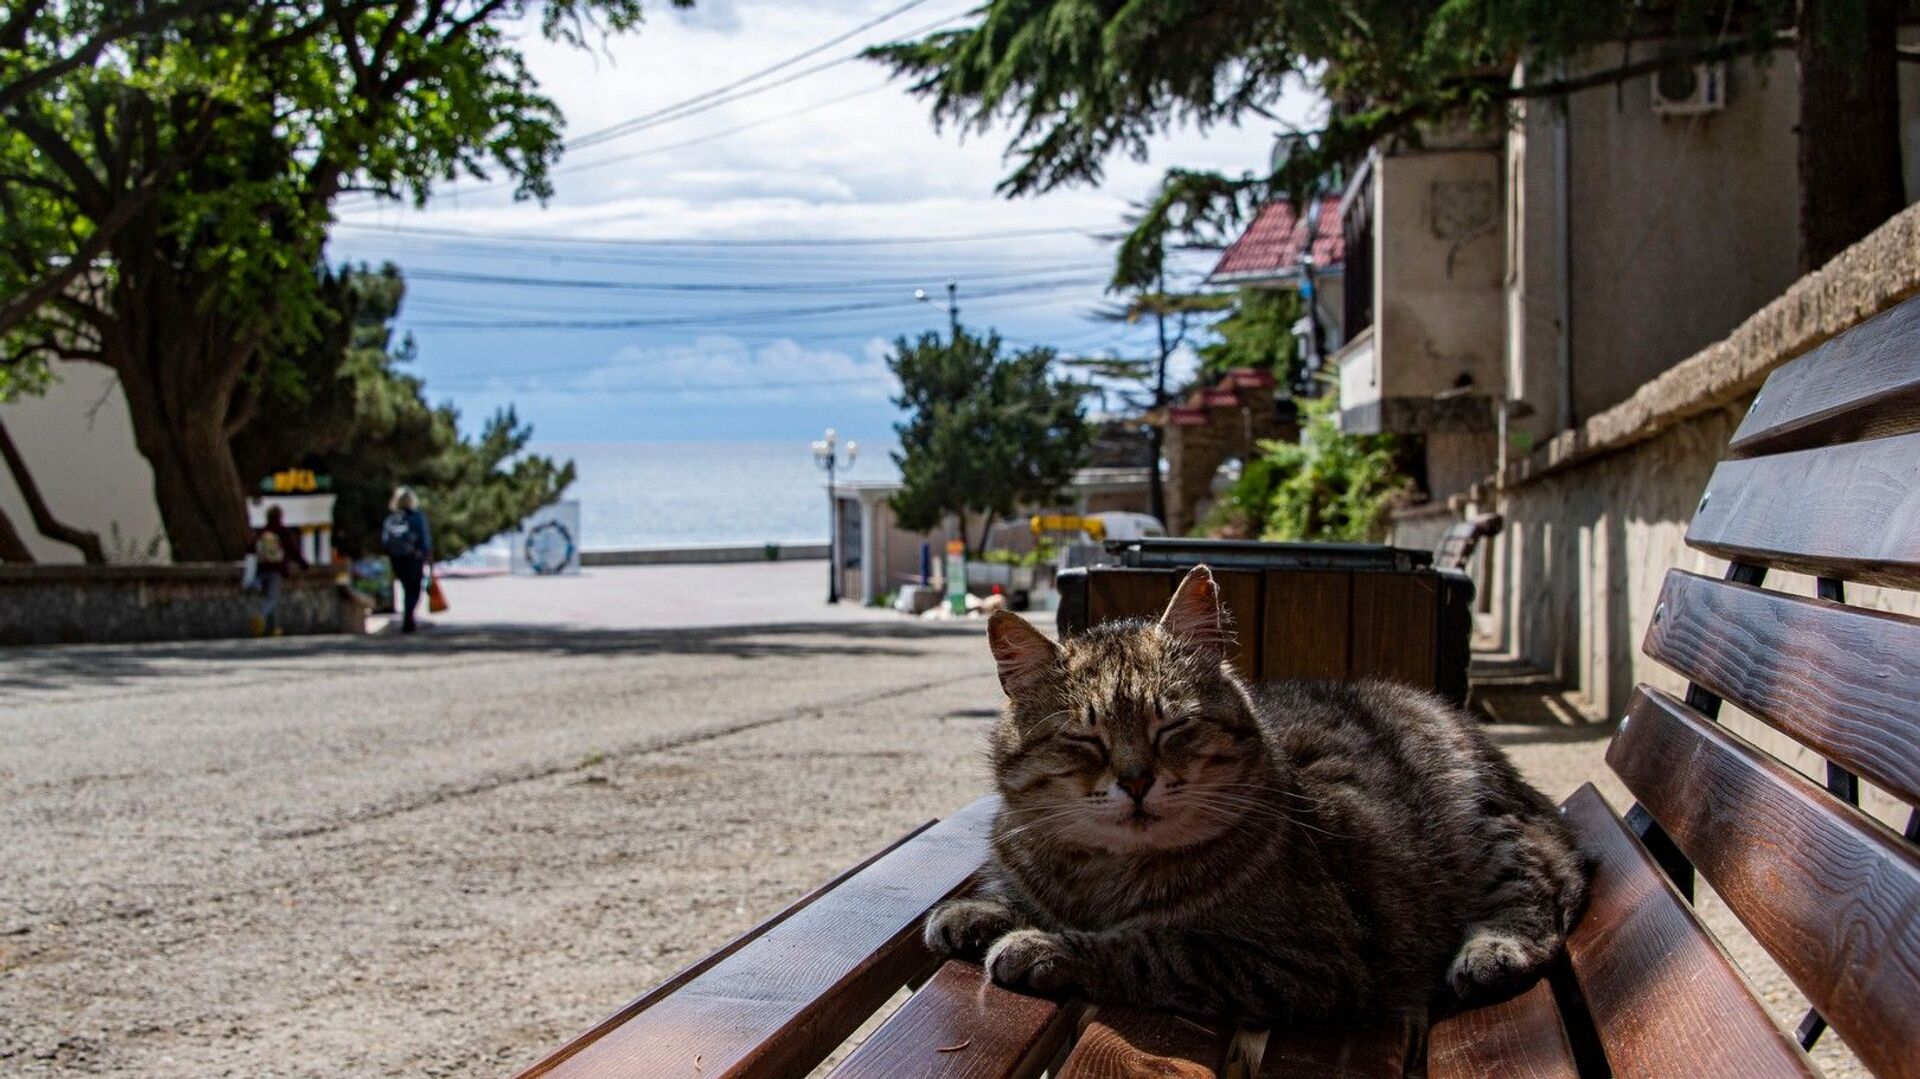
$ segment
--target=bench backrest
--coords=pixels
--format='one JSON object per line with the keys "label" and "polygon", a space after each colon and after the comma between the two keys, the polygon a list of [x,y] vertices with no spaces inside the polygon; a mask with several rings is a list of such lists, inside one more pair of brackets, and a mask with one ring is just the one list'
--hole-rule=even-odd
{"label": "bench backrest", "polygon": [[[1697,870],[1814,1005],[1797,1034],[1808,1047],[1829,1022],[1877,1075],[1920,1076],[1920,813],[1911,808],[1920,801],[1920,619],[1848,605],[1847,587],[1863,583],[1908,590],[1920,587],[1920,298],[1870,320],[1775,371],[1759,393],[1703,495],[1686,537],[1689,545],[1732,562],[1723,581],[1675,570],[1668,574],[1644,641],[1646,653],[1690,680],[1683,697],[1640,685],[1606,758],[1638,800],[1626,819],[1683,893]],[[1807,746],[1827,762],[1822,782],[1814,782],[1715,722],[1724,701]],[[1903,836],[1857,809],[1863,779],[1905,803],[1910,813]],[[1781,570],[1815,576],[1817,598],[1764,587]]]}

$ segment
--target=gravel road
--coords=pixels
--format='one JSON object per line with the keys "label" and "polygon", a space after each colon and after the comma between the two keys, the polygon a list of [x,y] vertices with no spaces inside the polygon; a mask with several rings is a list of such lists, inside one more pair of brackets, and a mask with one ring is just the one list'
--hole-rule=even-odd
{"label": "gravel road", "polygon": [[[366,638],[14,651],[0,655],[0,982],[0,1072],[10,1076],[337,1076],[498,1075],[512,1071],[912,826],[955,809],[983,789],[982,737],[999,698],[978,626],[851,621],[673,631],[450,628],[418,639]],[[1606,729],[1519,696],[1508,701],[1493,734],[1556,799],[1591,777],[1617,806],[1626,800],[1600,762]],[[1798,1006],[1777,975],[1756,968],[1757,980],[1784,1016]],[[1837,1046],[1820,1054],[1832,1074],[1852,1071]]]}

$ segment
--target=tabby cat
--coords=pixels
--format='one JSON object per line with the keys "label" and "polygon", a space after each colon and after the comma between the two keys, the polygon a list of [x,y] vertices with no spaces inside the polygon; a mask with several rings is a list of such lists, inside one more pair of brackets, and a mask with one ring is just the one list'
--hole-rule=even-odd
{"label": "tabby cat", "polygon": [[1536,975],[1555,956],[1584,903],[1590,864],[1549,801],[1526,782],[1469,717],[1431,695],[1387,682],[1244,684],[1224,662],[1231,637],[1213,578],[1204,565],[1188,573],[1160,620],[1104,623],[1058,646],[1016,615],[1001,611],[989,621],[989,640],[1009,702],[991,738],[991,765],[1003,803],[992,832],[993,858],[980,891],[932,910],[924,938],[940,954],[980,956],[995,982],[1030,991],[1268,1021],[1344,1018],[1412,1011],[1448,991],[1471,998]]}

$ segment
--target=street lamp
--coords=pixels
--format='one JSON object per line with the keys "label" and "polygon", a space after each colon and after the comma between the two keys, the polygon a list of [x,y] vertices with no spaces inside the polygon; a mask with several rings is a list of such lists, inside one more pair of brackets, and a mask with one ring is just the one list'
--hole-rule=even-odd
{"label": "street lamp", "polygon": [[[950,343],[957,341],[958,330],[957,283],[956,279],[949,279],[946,283],[947,299],[944,308],[949,316],[950,328]],[[928,293],[925,289],[915,289],[914,298],[918,301],[930,304],[937,307],[941,306]]]}
{"label": "street lamp", "polygon": [[825,432],[823,439],[814,441],[811,447],[815,465],[826,472],[830,515],[829,522],[829,582],[828,603],[835,604],[840,600],[839,587],[840,559],[838,554],[840,545],[839,518],[835,488],[836,471],[852,468],[857,460],[858,448],[857,442],[850,440],[845,443],[844,456],[840,453],[836,431],[829,427]]}

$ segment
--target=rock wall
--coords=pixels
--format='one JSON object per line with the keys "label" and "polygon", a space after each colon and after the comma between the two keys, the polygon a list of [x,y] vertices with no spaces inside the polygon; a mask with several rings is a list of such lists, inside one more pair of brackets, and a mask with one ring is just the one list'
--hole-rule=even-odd
{"label": "rock wall", "polygon": [[[249,635],[260,598],[240,590],[238,565],[183,564],[158,566],[0,566],[0,645],[107,643],[241,637]],[[288,635],[358,632],[364,628],[363,608],[347,595],[336,571],[322,566],[296,574],[285,583],[278,608],[278,621]]]}

